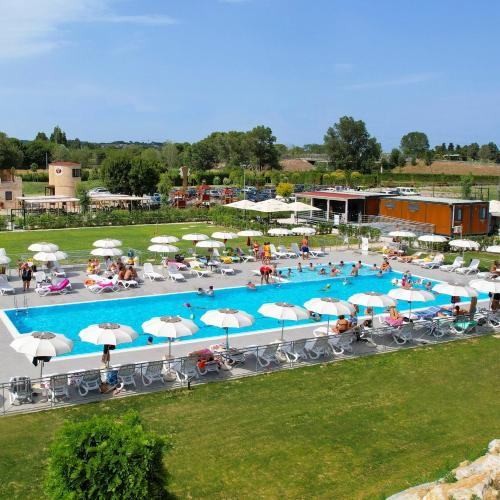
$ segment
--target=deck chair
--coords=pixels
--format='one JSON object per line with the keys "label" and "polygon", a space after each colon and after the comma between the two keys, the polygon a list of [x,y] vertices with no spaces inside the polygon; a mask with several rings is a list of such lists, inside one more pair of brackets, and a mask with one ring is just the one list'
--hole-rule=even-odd
{"label": "deck chair", "polygon": [[26,402],[33,403],[33,394],[31,382],[31,378],[22,376],[20,377],[14,377],[10,378],[9,383],[9,400],[11,404],[15,404],[16,402],[20,404]]}
{"label": "deck chair", "polygon": [[469,318],[469,316],[461,315],[456,317],[454,321],[450,323],[451,332],[457,335],[461,335],[474,333],[478,324],[478,322]]}
{"label": "deck chair", "polygon": [[151,281],[159,280],[163,280],[164,279],[163,275],[155,271],[152,264],[150,262],[146,262],[145,264],[144,262],[143,269],[144,279],[148,279]]}
{"label": "deck chair", "polygon": [[35,271],[37,272],[33,273],[33,277],[35,278],[35,285],[36,287],[48,285],[52,282],[50,280],[44,271]]}
{"label": "deck chair", "polygon": [[212,272],[207,269],[204,269],[200,267],[199,262],[198,265],[193,265],[193,263],[191,263],[191,274],[192,274],[198,277],[207,277],[212,275]]}
{"label": "deck chair", "polygon": [[299,339],[299,340],[283,343],[281,345],[279,349],[281,353],[285,356],[286,360],[291,363],[300,361],[301,359],[308,360],[308,355],[305,349],[307,339]]}
{"label": "deck chair", "polygon": [[68,378],[67,374],[56,374],[50,376],[49,387],[49,397],[52,402],[55,402],[58,397],[62,397],[69,398],[69,393]]}
{"label": "deck chair", "polygon": [[6,277],[2,275],[1,277],[0,275],[0,293],[1,295],[5,295],[7,293],[15,293],[15,289],[8,281]]}
{"label": "deck chair", "polygon": [[314,250],[310,249],[309,254],[313,257],[323,257],[327,255],[327,254],[326,250],[324,246],[321,246],[320,249],[316,249]]}
{"label": "deck chair", "polygon": [[279,364],[279,360],[277,356],[277,352],[280,345],[279,343],[275,343],[266,346],[262,348],[257,348],[254,352],[257,362],[261,367],[266,367],[273,363]]}
{"label": "deck chair", "polygon": [[407,323],[399,328],[391,328],[391,335],[394,341],[398,345],[402,345],[413,342],[413,333],[414,327],[413,323]]}
{"label": "deck chair", "polygon": [[94,284],[86,286],[88,290],[95,294],[99,294],[103,293],[107,291],[116,292],[119,290],[118,279],[118,275],[115,275],[111,280],[103,279]]}
{"label": "deck chair", "polygon": [[352,345],[355,339],[354,330],[355,329],[351,329],[345,333],[339,334],[331,335],[327,338],[333,353],[339,355],[344,354],[346,351],[353,352],[353,347]]}
{"label": "deck chair", "polygon": [[457,256],[453,262],[452,264],[442,265],[438,268],[443,271],[451,272],[455,271],[460,268],[464,266],[464,260],[462,256]]}
{"label": "deck chair", "polygon": [[306,344],[305,348],[308,354],[311,359],[317,359],[321,356],[326,357],[332,354],[332,349],[329,342],[329,338],[326,336],[322,337],[318,337],[314,339],[310,339]]}
{"label": "deck chair", "polygon": [[176,365],[175,364],[173,368],[176,374],[178,381],[186,381],[199,378],[200,372],[197,365],[198,363],[198,357],[194,356],[189,356],[183,359],[180,363]]}
{"label": "deck chair", "polygon": [[135,364],[127,364],[119,367],[117,374],[118,381],[120,382],[122,387],[128,385],[132,385],[136,388],[136,382],[134,377],[135,373]]}
{"label": "deck chair", "polygon": [[286,255],[289,258],[296,258],[297,256],[295,253],[295,252],[288,251],[284,245],[279,245],[279,252]]}
{"label": "deck chair", "polygon": [[423,262],[425,263],[420,264],[422,268],[430,269],[434,269],[438,268],[443,264],[444,260],[444,255],[440,253],[435,255],[432,261],[428,262]]}
{"label": "deck chair", "polygon": [[36,293],[41,296],[46,296],[52,294],[67,294],[71,287],[69,280],[66,278],[56,285],[48,284],[50,285],[41,286],[34,289]]}
{"label": "deck chair", "polygon": [[66,278],[66,272],[62,269],[57,261],[53,261],[53,266],[51,270],[52,275],[59,278]]}
{"label": "deck chair", "polygon": [[152,384],[153,382],[157,381],[165,382],[163,375],[163,361],[154,361],[148,363],[142,370],[142,379],[143,385],[148,386]]}
{"label": "deck chair", "polygon": [[227,264],[222,264],[219,268],[220,271],[222,275],[234,275],[235,273],[235,272],[234,268],[233,268]]}
{"label": "deck chair", "polygon": [[186,280],[183,274],[179,272],[179,270],[177,267],[169,265],[167,271],[169,279],[173,281],[184,281]]}
{"label": "deck chair", "polygon": [[220,369],[220,364],[217,360],[213,360],[211,361],[207,361],[203,369],[199,369],[200,374],[204,376],[208,374],[209,373],[219,373]]}
{"label": "deck chair", "polygon": [[274,244],[270,244],[269,247],[270,247],[271,255],[272,259],[273,257],[280,258],[289,258],[289,252],[288,252],[285,250],[284,252],[280,251],[277,250]]}
{"label": "deck chair", "polygon": [[470,266],[458,268],[456,271],[457,273],[467,275],[478,273],[479,271],[480,260],[478,259],[472,259],[469,265]]}
{"label": "deck chair", "polygon": [[83,397],[87,395],[89,391],[94,390],[99,390],[102,382],[100,370],[88,370],[82,373],[82,377],[77,382],[78,390],[79,394]]}

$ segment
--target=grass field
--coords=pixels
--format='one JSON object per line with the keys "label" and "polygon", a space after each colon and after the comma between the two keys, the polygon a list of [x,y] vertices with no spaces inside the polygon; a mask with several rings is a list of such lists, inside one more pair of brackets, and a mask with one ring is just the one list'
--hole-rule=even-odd
{"label": "grass field", "polygon": [[172,476],[171,489],[180,498],[305,498],[368,499],[379,498],[414,484],[440,477],[464,459],[479,456],[490,440],[500,436],[500,339],[491,336],[441,345],[263,375],[237,381],[199,386],[191,391],[164,392],[46,412],[3,418],[0,437],[0,498],[41,498],[47,446],[57,428],[67,419],[80,419],[96,414],[121,415],[131,408],[139,411],[147,428],[173,437],[173,448],[164,459]]}
{"label": "grass field", "polygon": [[[154,236],[166,234],[179,237],[188,233],[202,233],[209,236],[216,231],[234,231],[223,228],[202,223],[185,222],[187,223],[169,224],[107,227],[54,230],[21,231],[17,232],[0,232],[0,247],[5,248],[7,255],[16,260],[21,255],[27,256],[32,255],[27,249],[30,244],[35,242],[46,241],[57,244],[64,251],[88,251],[93,248],[92,244],[95,240],[103,238],[116,238],[123,242],[122,249],[126,252],[129,247],[144,252],[150,244],[150,239]],[[322,236],[313,236],[310,240],[312,245],[340,243],[338,237],[332,235]],[[300,241],[300,236],[293,237],[274,238],[270,240],[276,244],[280,242],[289,245],[292,241],[296,242]],[[227,246],[235,247],[239,245],[242,249],[246,249],[246,237],[227,241]],[[192,246],[192,242],[181,241],[175,245],[184,250]],[[146,252],[144,258],[153,258],[154,254]],[[261,243],[270,237],[255,238]],[[206,253],[206,249],[201,249],[198,253]]]}
{"label": "grass field", "polygon": [[45,194],[45,188],[48,184],[47,183],[35,182],[31,182],[23,181],[23,194],[27,196],[37,195],[41,195]]}
{"label": "grass field", "polygon": [[[480,259],[480,267],[481,271],[489,271],[494,261],[500,261],[500,255],[483,252],[464,252],[464,259],[467,265],[471,259]],[[445,264],[451,264],[459,253],[446,253],[445,256]]]}

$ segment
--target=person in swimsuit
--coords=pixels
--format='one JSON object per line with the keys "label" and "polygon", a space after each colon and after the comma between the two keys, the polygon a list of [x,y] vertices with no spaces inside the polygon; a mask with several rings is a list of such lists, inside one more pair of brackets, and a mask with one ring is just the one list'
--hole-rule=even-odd
{"label": "person in swimsuit", "polygon": [[301,253],[302,251],[302,259],[305,260],[309,258],[309,244],[308,239],[305,235],[304,238],[302,240]]}
{"label": "person in swimsuit", "polygon": [[340,334],[345,332],[350,328],[350,324],[348,320],[347,319],[346,320],[344,315],[339,315],[338,319],[335,325],[332,330],[335,333]]}
{"label": "person in swimsuit", "polygon": [[23,291],[25,292],[30,289],[30,284],[32,277],[32,270],[29,265],[26,263],[24,264],[23,264],[21,276],[23,284]]}

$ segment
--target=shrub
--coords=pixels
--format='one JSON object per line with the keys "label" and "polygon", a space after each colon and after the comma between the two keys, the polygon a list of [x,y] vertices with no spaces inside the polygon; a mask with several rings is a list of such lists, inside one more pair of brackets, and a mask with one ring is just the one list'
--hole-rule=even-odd
{"label": "shrub", "polygon": [[163,453],[167,446],[167,441],[152,432],[145,431],[137,414],[129,413],[121,420],[108,416],[95,416],[85,421],[77,422],[66,422],[58,432],[49,449],[49,457],[46,482],[46,490],[50,499],[126,499],[167,498],[167,474],[162,461]]}

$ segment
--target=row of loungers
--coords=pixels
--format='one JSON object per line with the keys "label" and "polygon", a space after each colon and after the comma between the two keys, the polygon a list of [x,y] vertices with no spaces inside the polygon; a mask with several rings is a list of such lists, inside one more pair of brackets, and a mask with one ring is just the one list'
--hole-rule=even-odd
{"label": "row of loungers", "polygon": [[[482,310],[472,320],[467,317],[426,319],[423,313],[417,321],[405,323],[399,327],[384,326],[375,328],[355,327],[342,334],[327,334],[325,326],[315,330],[313,338],[305,338],[293,341],[279,341],[263,346],[252,345],[242,349],[232,348],[220,351],[213,345],[210,350],[199,351],[210,353],[210,356],[193,353],[188,357],[116,366],[101,370],[83,370],[45,376],[38,385],[49,401],[55,403],[60,399],[77,401],[90,395],[124,390],[127,386],[137,390],[139,380],[145,388],[156,382],[162,383],[188,383],[214,373],[229,372],[235,367],[246,368],[252,371],[309,361],[331,358],[335,356],[349,354],[355,355],[356,341],[363,340],[368,347],[373,346],[379,351],[408,344],[429,342],[422,335],[437,339],[455,336],[460,337],[477,332],[480,327],[484,326],[489,330],[500,330],[500,313]],[[34,402],[32,380],[28,377],[14,377],[9,382],[9,400],[11,405]],[[255,363],[252,368],[247,364],[250,359]],[[379,343],[385,338],[392,341]]]}

